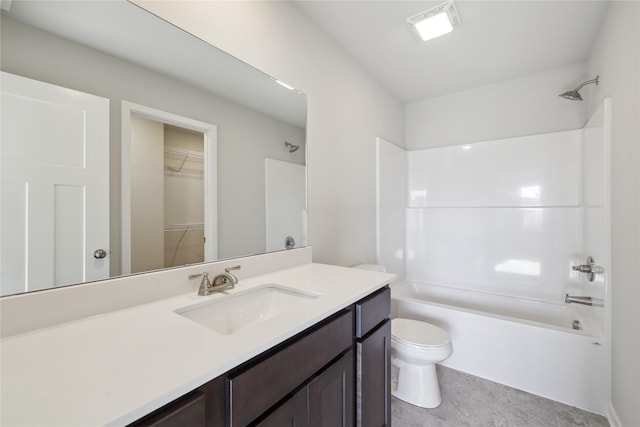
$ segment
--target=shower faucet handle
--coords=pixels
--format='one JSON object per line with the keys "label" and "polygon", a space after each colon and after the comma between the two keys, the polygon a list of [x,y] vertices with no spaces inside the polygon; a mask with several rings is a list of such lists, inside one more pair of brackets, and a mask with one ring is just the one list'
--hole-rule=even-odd
{"label": "shower faucet handle", "polygon": [[599,274],[604,273],[604,268],[600,266],[598,266],[591,264],[583,264],[585,265],[572,266],[572,270],[581,272],[586,273],[594,273]]}
{"label": "shower faucet handle", "polygon": [[595,274],[603,274],[606,270],[601,266],[596,265],[592,256],[588,256],[586,260],[586,264],[578,265],[571,267],[573,271],[576,271],[588,274],[588,280],[592,283],[595,279]]}

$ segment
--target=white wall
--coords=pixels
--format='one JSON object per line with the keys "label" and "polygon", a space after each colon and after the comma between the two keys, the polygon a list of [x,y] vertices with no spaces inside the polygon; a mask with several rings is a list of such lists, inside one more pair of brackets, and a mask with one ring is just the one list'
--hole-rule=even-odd
{"label": "white wall", "polygon": [[[222,259],[266,252],[265,192],[265,157],[305,165],[305,145],[304,129],[294,127],[283,122],[279,122],[257,113],[250,119],[255,126],[242,126],[242,120],[235,121],[233,128],[218,127],[218,234],[219,238],[218,257]],[[285,140],[302,147],[292,154],[284,145]]]}
{"label": "white wall", "polygon": [[384,266],[388,272],[398,275],[398,280],[405,277],[405,231],[407,199],[407,152],[402,148],[382,138],[378,138],[377,145],[377,225],[377,263]]}
{"label": "white wall", "polygon": [[288,2],[249,1],[245,2],[162,2],[136,1],[144,7],[265,72],[302,90],[308,97],[308,125],[307,129],[308,163],[309,242],[313,247],[314,261],[348,266],[375,261],[375,137],[381,136],[398,143],[404,141],[404,106],[347,55],[323,32],[294,5]]}
{"label": "white wall", "polygon": [[[592,281],[585,280],[576,287],[567,289],[568,293],[575,295],[585,295],[606,300],[604,310],[589,310],[595,315],[599,317],[595,323],[602,328],[601,335],[609,338],[606,345],[609,355],[609,364],[607,370],[610,378],[611,296],[611,258],[610,191],[611,163],[610,159],[611,143],[611,100],[607,99],[593,115],[589,120],[583,131],[584,137],[582,156],[582,188],[583,216],[582,221],[584,245],[584,256],[591,256],[596,264],[605,267],[605,274],[597,274]],[[579,260],[582,265],[586,260]],[[606,396],[610,396],[609,389]]]}
{"label": "white wall", "polygon": [[306,190],[305,185],[306,167],[298,164],[271,159],[265,159],[266,244],[267,252],[289,249],[285,246],[289,236],[294,239],[293,247],[299,247],[306,246],[306,221]]}
{"label": "white wall", "polygon": [[640,272],[637,268],[640,264],[640,178],[639,170],[640,122],[640,2],[612,1],[602,28],[593,49],[588,62],[589,75],[600,74],[600,84],[588,99],[589,110],[594,112],[604,97],[612,97],[611,191],[612,246],[612,406],[622,427],[640,426]]}
{"label": "white wall", "polygon": [[583,275],[572,271],[570,266],[584,263],[582,215],[582,174],[583,130],[574,130],[547,134],[412,151],[408,153],[408,197],[406,245],[406,276],[408,280],[562,304],[568,286],[583,289],[577,285],[585,280]]}
{"label": "white wall", "polygon": [[[582,128],[586,122],[586,105],[582,103],[563,99],[557,95],[575,87],[587,77],[585,62],[515,79],[411,103],[406,105],[406,149],[411,150],[432,147],[508,138]],[[580,93],[587,96],[591,87],[585,87]]]}

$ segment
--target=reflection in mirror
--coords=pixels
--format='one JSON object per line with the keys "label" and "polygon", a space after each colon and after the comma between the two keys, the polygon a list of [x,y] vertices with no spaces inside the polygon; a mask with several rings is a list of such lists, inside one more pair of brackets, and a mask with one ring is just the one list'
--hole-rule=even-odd
{"label": "reflection in mirror", "polygon": [[8,2],[0,21],[2,114],[0,125],[2,146],[0,152],[1,204],[0,295],[7,295],[108,278],[126,274],[267,252],[306,245],[305,133],[306,105],[305,95],[277,84],[275,80],[126,1],[53,1]]}

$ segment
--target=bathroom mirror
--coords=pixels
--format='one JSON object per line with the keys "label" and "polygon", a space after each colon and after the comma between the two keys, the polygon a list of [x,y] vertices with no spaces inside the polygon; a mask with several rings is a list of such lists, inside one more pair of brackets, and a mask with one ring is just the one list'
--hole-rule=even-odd
{"label": "bathroom mirror", "polygon": [[[0,225],[2,234],[0,291],[3,296],[171,267],[306,246],[306,98],[303,94],[125,0],[84,2],[54,1],[3,2],[1,29],[2,148],[0,152],[2,191]],[[160,135],[159,139],[139,141],[144,133]]]}

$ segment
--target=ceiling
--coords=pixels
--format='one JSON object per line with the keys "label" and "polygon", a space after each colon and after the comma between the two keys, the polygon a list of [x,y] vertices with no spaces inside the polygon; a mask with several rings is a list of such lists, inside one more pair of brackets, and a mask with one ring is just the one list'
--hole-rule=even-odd
{"label": "ceiling", "polygon": [[303,0],[295,2],[303,11],[398,98],[406,103],[506,80],[585,61],[597,36],[608,6],[608,1],[530,1],[508,0],[499,1],[455,0],[462,25],[451,33],[424,43],[406,23],[407,18],[440,4],[445,1],[331,1]]}

